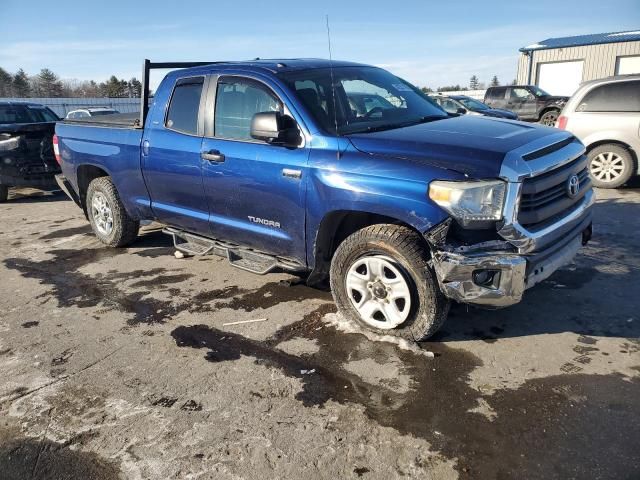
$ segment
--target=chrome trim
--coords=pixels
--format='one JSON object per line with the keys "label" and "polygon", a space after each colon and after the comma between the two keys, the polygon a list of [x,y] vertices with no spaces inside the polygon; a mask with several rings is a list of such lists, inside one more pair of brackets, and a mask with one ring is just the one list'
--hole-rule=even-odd
{"label": "chrome trim", "polygon": [[[497,307],[506,307],[520,302],[525,290],[546,279],[561,267],[571,262],[582,245],[583,230],[566,245],[546,259],[544,251],[531,255],[519,255],[491,252],[485,252],[481,254],[465,255],[448,251],[437,251],[432,254],[433,265],[441,290],[447,298],[463,303]],[[473,283],[473,272],[480,269],[499,270],[500,274],[498,286],[486,287]],[[527,263],[533,271],[527,274]],[[537,257],[545,260],[536,262]]]}
{"label": "chrome trim", "polygon": [[[501,307],[505,307],[520,302],[524,291],[527,260],[523,256],[499,254],[495,253],[477,256],[468,256],[450,252],[438,251],[433,254],[433,264],[440,287],[445,296],[458,302]],[[473,282],[473,272],[479,269],[500,270],[500,279],[497,288],[482,287]]]}
{"label": "chrome trim", "polygon": [[[559,230],[566,225],[575,222],[577,225],[589,212],[590,207],[595,203],[595,193],[592,188],[585,195],[582,200],[574,210],[568,215],[562,218],[556,222],[536,232],[531,232],[518,223],[517,219],[518,215],[517,201],[510,205],[509,215],[507,215],[505,209],[505,224],[498,230],[498,234],[517,248],[519,253],[529,253],[538,250],[554,240]],[[511,195],[519,199],[521,184],[513,184],[518,186]]]}
{"label": "chrome trim", "polygon": [[565,226],[573,222],[577,224],[588,215],[588,211],[595,201],[595,194],[593,189],[587,192],[579,204],[566,216],[541,230],[533,232],[528,230],[519,223],[518,217],[522,186],[522,181],[527,178],[532,178],[561,167],[581,157],[585,152],[585,146],[577,139],[559,150],[535,159],[527,161],[522,158],[526,155],[532,153],[571,137],[568,132],[559,131],[529,143],[507,153],[500,171],[500,177],[508,181],[503,212],[503,225],[498,228],[498,234],[517,248],[520,254],[535,252],[555,240],[557,236],[566,235],[566,231],[559,233]]}

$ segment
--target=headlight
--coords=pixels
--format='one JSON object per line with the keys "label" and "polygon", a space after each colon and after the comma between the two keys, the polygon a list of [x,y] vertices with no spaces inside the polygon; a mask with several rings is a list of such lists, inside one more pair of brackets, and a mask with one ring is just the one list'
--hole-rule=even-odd
{"label": "headlight", "polygon": [[442,181],[432,181],[429,186],[429,198],[450,214],[463,226],[480,226],[484,223],[501,220],[506,186],[504,181],[496,180],[489,181],[462,182]]}
{"label": "headlight", "polygon": [[5,151],[13,150],[19,148],[20,142],[20,137],[15,137],[7,139],[2,139],[4,138],[0,137],[0,152]]}

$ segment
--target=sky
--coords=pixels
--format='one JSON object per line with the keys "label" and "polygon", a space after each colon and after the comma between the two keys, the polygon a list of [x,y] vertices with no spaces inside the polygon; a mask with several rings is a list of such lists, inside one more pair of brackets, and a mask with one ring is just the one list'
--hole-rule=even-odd
{"label": "sky", "polygon": [[[210,61],[260,58],[329,57],[325,16],[329,15],[333,58],[381,66],[419,86],[468,85],[470,76],[474,75],[487,84],[495,74],[503,84],[515,79],[519,48],[552,37],[640,29],[640,0],[579,0],[477,1],[433,2],[428,0],[407,2],[327,0],[315,2],[280,0],[272,2],[247,0],[98,1],[84,0],[0,0],[0,66],[11,73],[22,67],[28,74],[37,74],[42,67],[50,68],[62,78],[103,81],[113,74],[121,78],[140,77],[142,60],[147,57],[153,61]],[[160,82],[157,76],[152,79],[152,86]]]}

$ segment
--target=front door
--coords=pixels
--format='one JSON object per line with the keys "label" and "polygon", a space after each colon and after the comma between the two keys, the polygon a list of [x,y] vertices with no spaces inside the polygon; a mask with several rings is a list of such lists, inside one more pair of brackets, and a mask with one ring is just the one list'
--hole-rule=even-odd
{"label": "front door", "polygon": [[507,102],[506,109],[510,110],[517,114],[522,118],[532,118],[536,116],[536,101],[534,96],[527,88],[519,87],[512,87],[508,89],[506,98]]}
{"label": "front door", "polygon": [[253,115],[260,112],[277,111],[288,114],[289,110],[274,90],[261,81],[241,76],[223,76],[218,79],[216,90],[209,95],[215,96],[212,121],[209,125],[209,137],[205,137],[202,144],[203,162],[203,182],[210,213],[209,221],[212,236],[276,255],[305,261],[305,200],[308,152],[302,141],[298,148],[289,148],[251,139],[250,128]]}
{"label": "front door", "polygon": [[198,119],[205,81],[205,77],[180,78],[175,84],[165,119],[154,123],[145,134],[142,146],[143,174],[151,199],[151,207],[155,215],[160,222],[205,235],[209,232],[208,224],[209,210],[202,183],[202,166],[201,154],[202,134]]}

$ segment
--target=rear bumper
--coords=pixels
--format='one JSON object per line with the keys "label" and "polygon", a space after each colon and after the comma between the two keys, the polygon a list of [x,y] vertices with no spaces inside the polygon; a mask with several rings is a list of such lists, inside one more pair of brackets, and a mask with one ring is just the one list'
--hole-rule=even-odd
{"label": "rear bumper", "polygon": [[521,301],[524,291],[547,278],[559,268],[571,262],[582,245],[586,244],[591,239],[592,227],[590,222],[585,226],[581,226],[582,230],[573,233],[560,243],[534,254],[523,255],[514,253],[480,251],[468,254],[445,251],[436,251],[433,256],[433,263],[440,287],[445,296],[458,302],[495,307],[504,307],[515,304]]}
{"label": "rear bumper", "polygon": [[55,181],[61,190],[72,200],[81,208],[81,203],[79,198],[71,184],[62,173],[55,176]]}

